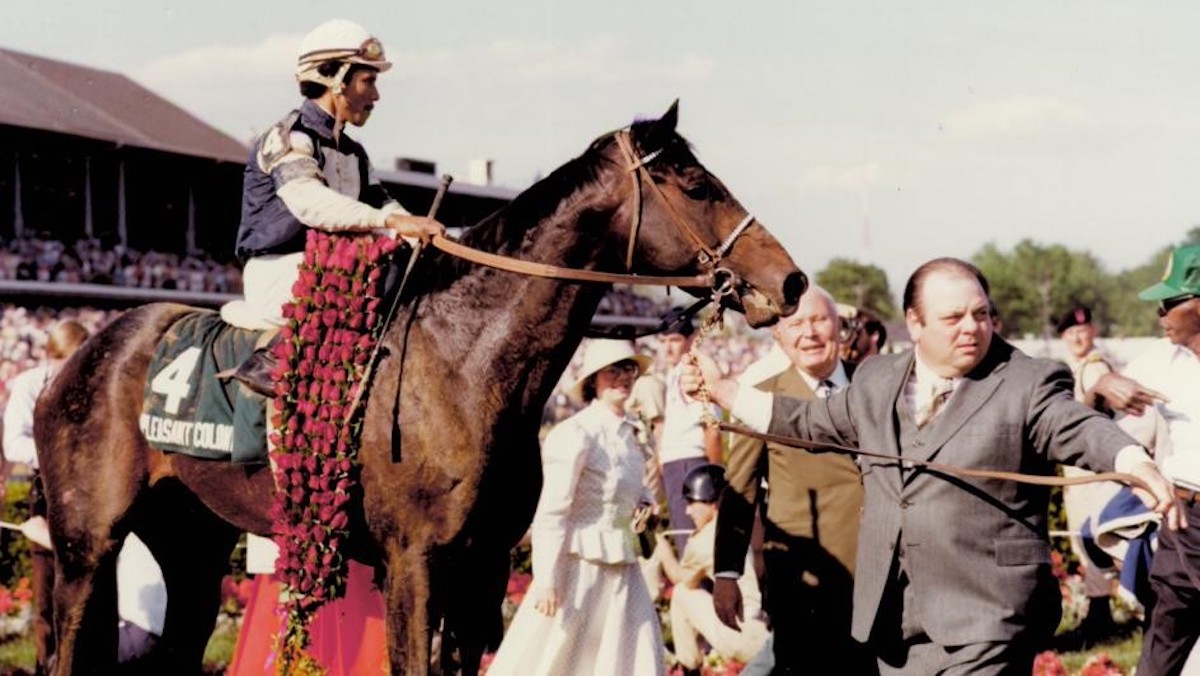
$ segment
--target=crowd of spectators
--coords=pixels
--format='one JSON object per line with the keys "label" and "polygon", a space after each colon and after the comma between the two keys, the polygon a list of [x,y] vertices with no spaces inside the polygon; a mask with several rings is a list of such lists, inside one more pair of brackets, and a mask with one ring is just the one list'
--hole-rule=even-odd
{"label": "crowd of spectators", "polygon": [[152,251],[137,251],[118,244],[109,247],[94,239],[79,240],[72,244],[53,239],[25,237],[6,241],[0,251],[0,279],[64,283],[104,284],[131,287],[180,290],[197,292],[240,293],[242,285],[240,267],[234,263],[222,263],[207,255],[190,256]]}
{"label": "crowd of spectators", "polygon": [[0,304],[0,412],[8,399],[7,383],[16,375],[39,364],[44,358],[48,332],[54,323],[67,319],[75,319],[93,333],[106,324],[120,311],[86,308],[53,309],[43,307],[31,309],[10,304]]}
{"label": "crowd of spectators", "polygon": [[[53,240],[24,239],[9,242],[0,249],[0,279],[26,279],[53,282],[95,283],[112,284],[135,280],[131,285],[146,288],[174,288],[184,290],[222,291],[215,278],[227,285],[232,279],[240,289],[240,276],[234,270],[229,274],[216,274],[213,262],[154,252],[140,253],[118,248],[104,250],[94,241],[81,241],[70,247]],[[89,308],[52,309],[43,307],[32,309],[4,303],[0,308],[0,411],[7,400],[6,384],[15,375],[38,364],[43,355],[47,331],[53,322],[73,317],[93,333],[117,315],[120,311]],[[771,344],[770,334],[749,329],[739,314],[726,313],[724,326],[703,338],[705,347],[729,373],[737,374],[768,351]],[[673,307],[691,302],[691,297],[669,296],[648,297],[628,288],[617,287],[603,299],[597,315],[659,320]],[[556,390],[547,408],[546,422],[554,422],[571,414],[577,407],[561,388]],[[659,341],[655,335],[637,340],[638,349],[648,355],[657,357]],[[564,374],[564,382],[571,381],[579,365],[573,361]],[[656,375],[664,376],[666,368],[662,360],[655,358]]]}

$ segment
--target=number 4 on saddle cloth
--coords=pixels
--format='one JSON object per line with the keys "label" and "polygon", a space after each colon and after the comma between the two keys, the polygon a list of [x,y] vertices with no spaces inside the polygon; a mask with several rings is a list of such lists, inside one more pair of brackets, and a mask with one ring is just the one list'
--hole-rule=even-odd
{"label": "number 4 on saddle cloth", "polygon": [[184,316],[171,326],[155,350],[149,369],[139,427],[149,443],[156,448],[209,459],[226,459],[243,464],[267,462],[265,408],[262,397],[248,393],[236,380],[218,381],[217,372],[239,365],[250,356],[265,332],[238,328],[225,323],[215,311],[198,310]]}

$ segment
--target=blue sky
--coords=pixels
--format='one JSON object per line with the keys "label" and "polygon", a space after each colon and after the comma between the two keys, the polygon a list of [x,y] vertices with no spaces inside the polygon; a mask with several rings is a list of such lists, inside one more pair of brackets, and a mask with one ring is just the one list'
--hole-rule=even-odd
{"label": "blue sky", "polygon": [[660,113],[677,97],[681,99],[681,128],[704,161],[785,244],[799,265],[812,273],[838,255],[876,264],[887,271],[895,293],[913,267],[936,255],[968,256],[990,241],[1008,249],[1023,237],[1092,251],[1112,271],[1139,264],[1200,221],[1200,131],[1194,120],[1200,103],[1200,6],[1193,3],[869,1],[829,3],[643,0],[496,2],[404,2],[311,3],[239,0],[178,3],[177,9],[142,0],[103,3],[4,0],[0,46],[127,74],[233,136],[247,140],[297,103],[292,67],[300,36],[325,19],[341,16],[361,22],[380,37],[396,67],[381,79],[382,100],[369,124],[357,133],[378,166],[390,166],[395,155],[432,159],[445,171],[464,177],[470,158],[493,158],[498,182],[518,189],[582,151],[599,133]]}

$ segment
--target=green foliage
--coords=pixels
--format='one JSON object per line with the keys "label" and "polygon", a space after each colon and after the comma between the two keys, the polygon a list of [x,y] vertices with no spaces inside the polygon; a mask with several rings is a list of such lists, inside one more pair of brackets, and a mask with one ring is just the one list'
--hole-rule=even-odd
{"label": "green foliage", "polygon": [[[17,531],[2,529],[0,533],[0,551],[4,552],[0,564],[0,585],[11,586],[22,577],[29,577],[31,573],[28,539]],[[29,495],[31,484],[26,480],[12,480],[5,484],[4,502],[0,519],[9,523],[20,524],[29,518]]]}
{"label": "green foliage", "polygon": [[816,274],[816,283],[832,294],[837,301],[870,311],[884,319],[891,319],[897,317],[897,308],[884,271],[875,265],[865,264],[844,258],[835,258],[822,270]]}
{"label": "green foliage", "polygon": [[1032,334],[1050,338],[1057,317],[1076,303],[1090,306],[1097,321],[1103,323],[1108,318],[1108,300],[1111,296],[1112,279],[1091,253],[1072,251],[1061,245],[1044,246],[1027,239],[1018,243],[1011,253],[1001,251],[993,244],[988,244],[974,256],[973,261],[990,281],[992,296],[1007,334],[1014,335]]}
{"label": "green foliage", "polygon": [[991,286],[991,295],[999,311],[1005,334],[1051,336],[1057,318],[1075,304],[1089,305],[1101,335],[1117,337],[1158,335],[1158,324],[1154,304],[1138,300],[1137,293],[1160,280],[1169,252],[1180,245],[1200,243],[1200,227],[1193,227],[1180,241],[1163,247],[1141,265],[1113,274],[1106,271],[1090,252],[1069,250],[1062,245],[1043,245],[1028,239],[1020,241],[1011,251],[1004,251],[990,243],[981,248],[971,259],[987,277]]}
{"label": "green foliage", "polygon": [[0,673],[7,674],[33,674],[36,664],[36,647],[31,631],[24,635],[0,643]]}

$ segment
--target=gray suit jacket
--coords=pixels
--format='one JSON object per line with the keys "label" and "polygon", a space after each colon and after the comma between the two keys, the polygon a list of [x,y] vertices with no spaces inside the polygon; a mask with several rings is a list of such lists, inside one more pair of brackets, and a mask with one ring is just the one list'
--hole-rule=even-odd
{"label": "gray suit jacket", "polygon": [[[1052,634],[1060,613],[1060,595],[1051,572],[1047,528],[1048,488],[997,480],[961,479],[922,469],[900,469],[894,461],[862,459],[865,499],[856,566],[853,631],[855,638],[866,642],[874,625],[897,548],[903,547],[906,568],[924,628],[935,643],[947,645],[1006,640],[1028,632]],[[1116,452],[1134,441],[1106,417],[1074,401],[1070,372],[1058,362],[1030,358],[996,336],[983,362],[963,380],[940,414],[922,432],[923,443],[900,449],[897,405],[913,367],[913,353],[875,357],[862,363],[851,386],[829,399],[809,401],[775,397],[770,432],[960,466],[1053,475],[1056,463],[1076,464],[1095,471],[1111,471]]]}

